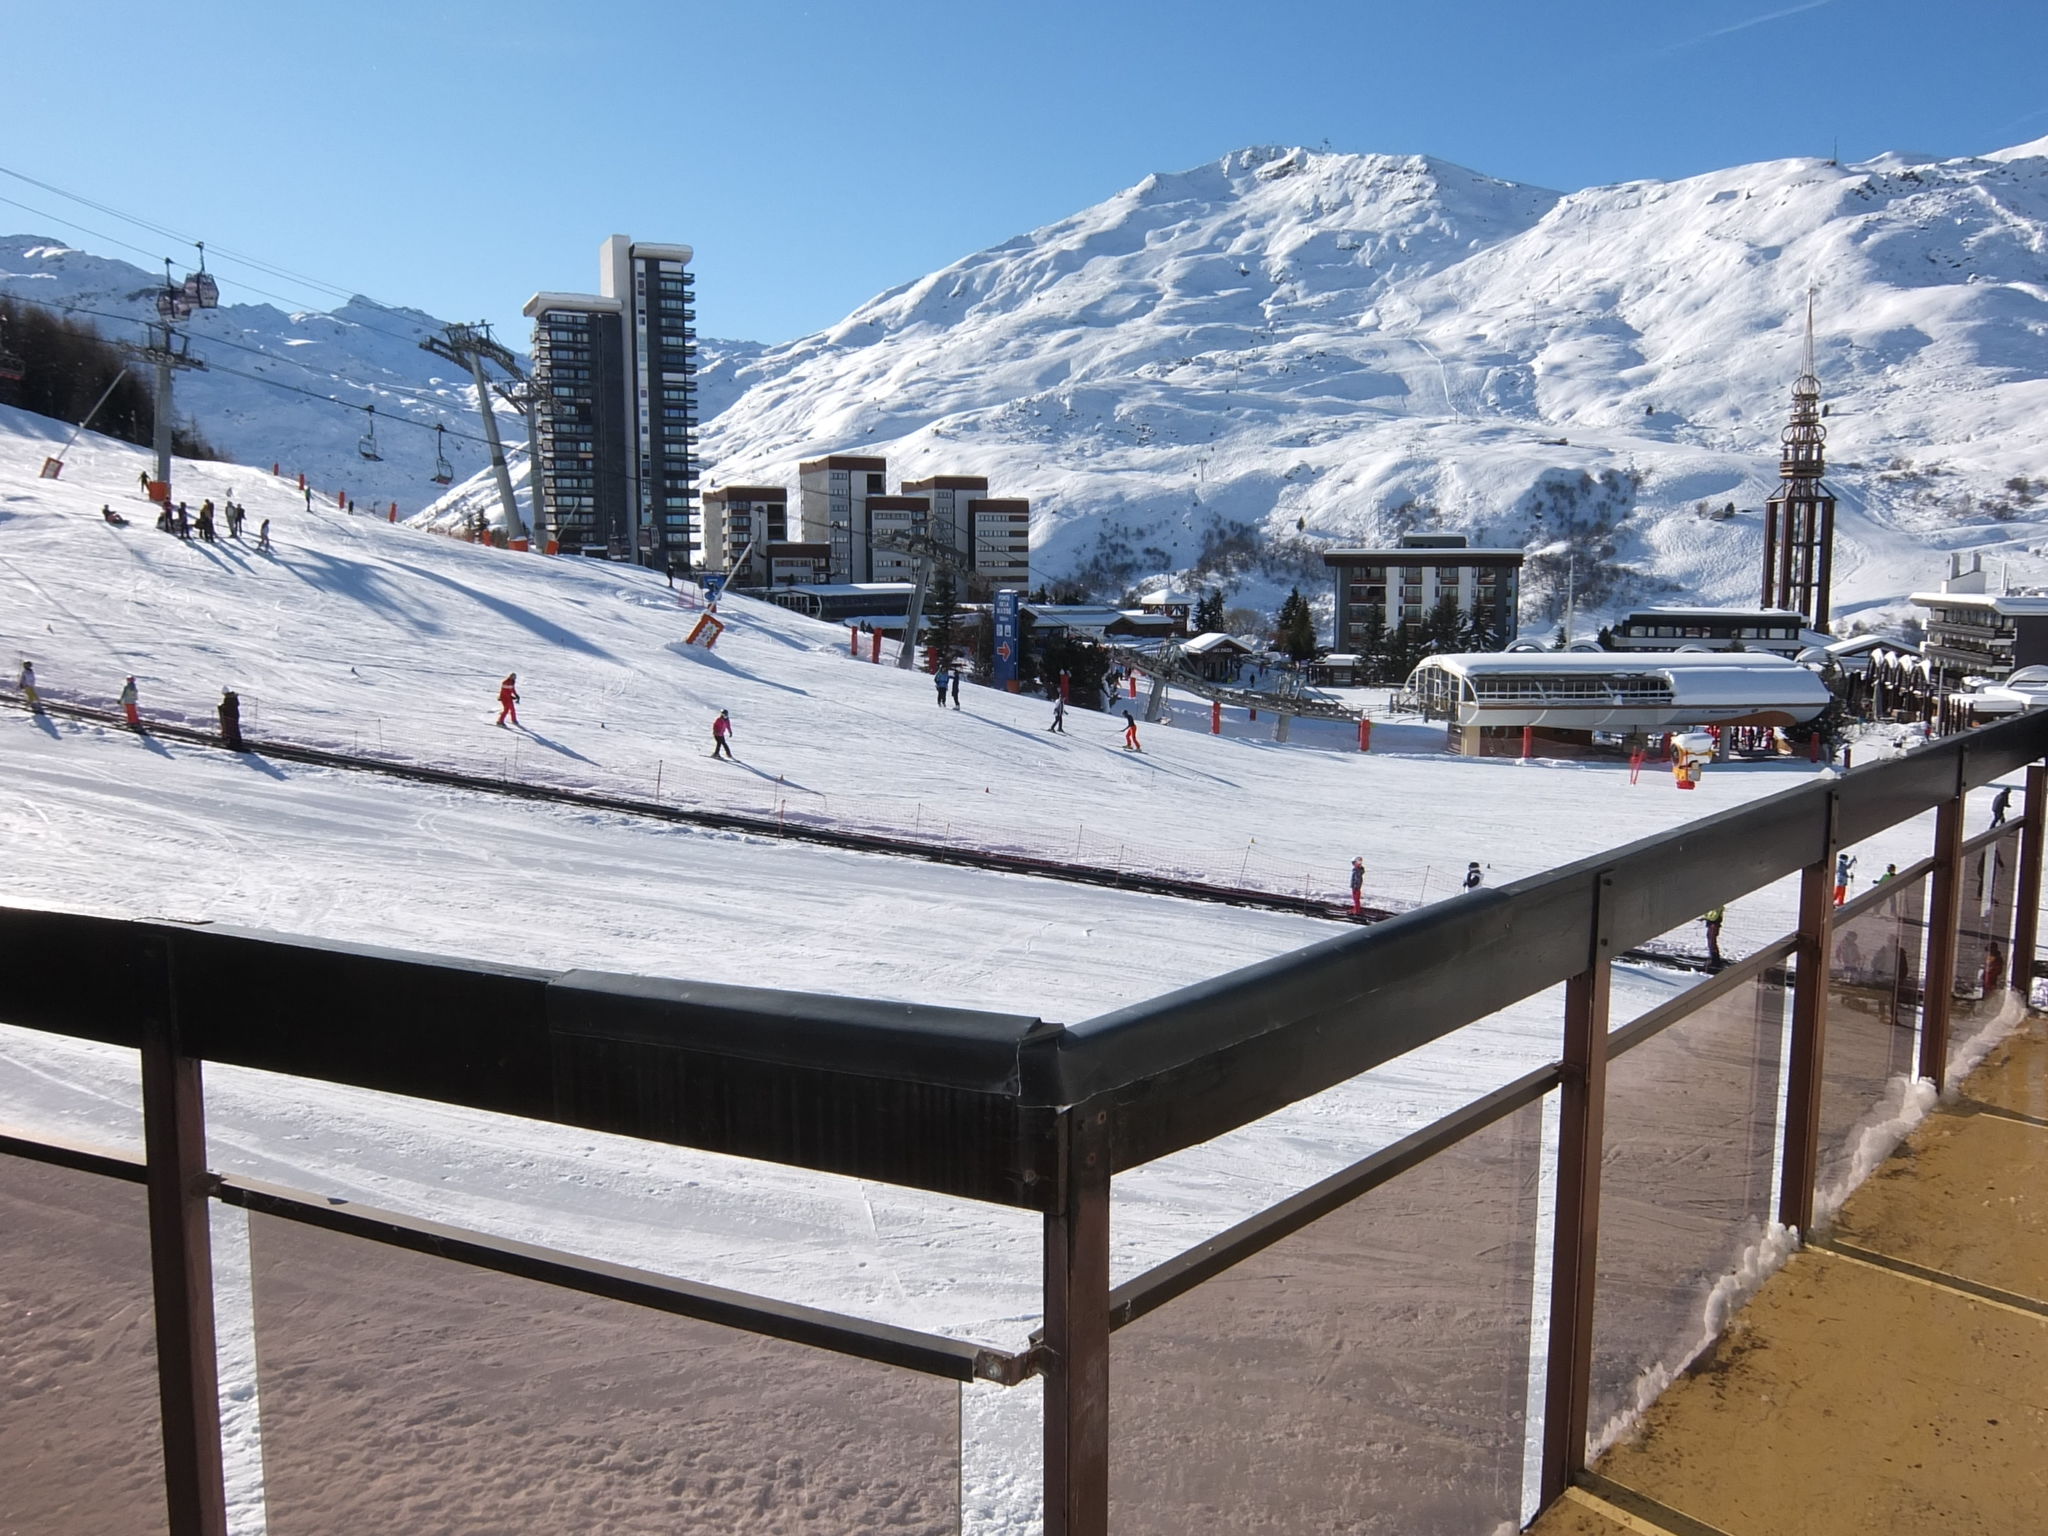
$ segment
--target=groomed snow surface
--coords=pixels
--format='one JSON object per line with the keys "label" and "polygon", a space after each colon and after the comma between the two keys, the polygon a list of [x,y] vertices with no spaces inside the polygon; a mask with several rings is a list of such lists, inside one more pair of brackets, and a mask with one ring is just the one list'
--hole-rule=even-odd
{"label": "groomed snow surface", "polygon": [[[1441,895],[1470,858],[1497,884],[1802,781],[1806,764],[1717,767],[1690,796],[1611,764],[1450,760],[1422,727],[1382,731],[1401,750],[1358,754],[1344,732],[1299,728],[1285,746],[1234,714],[1224,739],[1206,735],[1207,706],[1146,732],[1143,756],[1120,750],[1120,720],[1076,709],[1056,736],[1044,701],[967,687],[960,711],[935,706],[930,680],[848,658],[844,631],[741,600],[713,653],[680,643],[697,615],[655,575],[615,566],[489,551],[417,530],[304,506],[295,488],[233,465],[179,465],[176,494],[248,506],[244,542],[184,543],[157,532],[136,491],[141,452],[88,436],[56,482],[35,475],[61,429],[14,412],[0,425],[0,661],[33,660],[46,697],[105,705],[133,673],[146,718],[206,722],[224,685],[240,691],[249,734],[633,793],[817,818],[945,829],[958,842],[1078,846],[1089,856],[1229,876],[1257,861],[1337,898],[1355,853],[1391,901]],[[9,709],[0,712],[5,903],[233,924],[515,963],[588,967],[1029,1012],[1071,1023],[1349,930],[1335,923],[889,859],[277,763]],[[215,1167],[752,1292],[1014,1347],[1036,1322],[1037,1220],[968,1202],[239,1072],[212,1070],[207,1082]],[[1237,1133],[1119,1179],[1114,1214],[1116,1278],[1125,1279],[1555,1055],[1558,1002],[1545,995]],[[0,1121],[131,1148],[139,1143],[133,1056],[0,1027]],[[1029,1397],[969,1393],[968,1496],[978,1531],[1028,1528]],[[1777,888],[1736,906],[1727,933],[1732,951],[1791,927],[1791,893]],[[1687,973],[1625,967],[1617,984],[1617,1022],[1687,984]],[[1864,850],[1866,873],[1925,853],[1926,828],[1904,828]],[[709,722],[722,707],[735,719],[737,762],[709,760]],[[523,727],[494,725],[496,685],[518,673]],[[244,1476],[237,1524],[257,1529],[262,1507]],[[267,517],[275,549],[252,548]]]}

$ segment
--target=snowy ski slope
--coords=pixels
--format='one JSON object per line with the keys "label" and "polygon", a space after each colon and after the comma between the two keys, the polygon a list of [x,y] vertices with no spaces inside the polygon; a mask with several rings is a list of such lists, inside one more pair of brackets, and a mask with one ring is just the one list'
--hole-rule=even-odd
{"label": "snowy ski slope", "polygon": [[[1447,760],[1424,728],[1386,725],[1371,756],[1304,727],[1285,747],[1239,717],[1221,740],[1206,735],[1206,707],[1147,732],[1144,756],[1122,753],[1112,718],[1073,710],[1068,737],[1050,735],[1043,701],[967,688],[960,711],[936,708],[928,680],[850,659],[841,630],[740,600],[715,653],[680,643],[696,615],[649,572],[479,549],[419,530],[305,505],[292,487],[229,465],[180,465],[178,494],[242,500],[276,546],[184,544],[155,531],[136,492],[137,449],[88,437],[57,482],[35,476],[61,428],[0,413],[0,661],[32,660],[49,697],[104,704],[132,672],[149,717],[204,722],[224,685],[241,691],[249,733],[647,794],[841,821],[926,828],[991,845],[1065,846],[1214,875],[1291,868],[1334,898],[1356,851],[1395,900],[1426,870],[1440,896],[1469,856],[1507,880],[1802,780],[1805,764],[1714,770],[1693,796],[1611,766]],[[1,707],[0,901],[289,931],[545,966],[577,965],[1028,1011],[1070,1022],[1344,931],[1327,922],[934,866],[316,770],[49,718]],[[1035,1221],[965,1202],[220,1069],[208,1074],[214,1158],[225,1169],[785,1299],[1014,1345],[1031,1327],[1038,1285]],[[1542,996],[1240,1132],[1118,1180],[1116,1274],[1135,1273],[1551,1056],[1559,1000]],[[0,1026],[0,1122],[131,1146],[139,1140],[133,1056]],[[1027,1439],[996,1405],[971,1410],[968,1480],[981,1531],[1024,1530],[998,1492],[1024,1475]],[[1728,927],[1732,949],[1790,926],[1789,892],[1740,903]],[[1684,973],[1627,969],[1617,984],[1617,1016],[1631,1015],[1687,983]],[[721,707],[737,720],[738,763],[710,761],[707,725]],[[495,686],[518,672],[524,729],[493,725]],[[1864,851],[1878,863],[1924,850],[1924,828]],[[245,1484],[237,1530],[258,1529]]]}

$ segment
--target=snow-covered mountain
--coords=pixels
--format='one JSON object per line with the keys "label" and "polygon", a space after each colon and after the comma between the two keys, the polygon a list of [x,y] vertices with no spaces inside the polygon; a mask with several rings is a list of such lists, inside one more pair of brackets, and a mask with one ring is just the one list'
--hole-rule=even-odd
{"label": "snow-covered mountain", "polygon": [[[1155,175],[1097,206],[877,297],[835,327],[734,364],[749,389],[706,427],[707,484],[789,479],[798,458],[835,449],[886,454],[902,473],[975,472],[1034,502],[1034,569],[1112,588],[1191,568],[1255,597],[1320,571],[1320,547],[1422,527],[1552,551],[1531,563],[1527,622],[1562,602],[1566,551],[1578,553],[1579,600],[1596,608],[1661,594],[1753,602],[1764,497],[1800,356],[1806,288],[1817,287],[1819,370],[1830,406],[1832,480],[1845,505],[1837,567],[1838,613],[1875,612],[1936,575],[1941,548],[1984,548],[2027,580],[2047,576],[2048,443],[2048,139],[1986,157],[1938,162],[1891,155],[1857,166],[1801,159],[1564,194],[1503,182],[1432,159],[1253,148],[1180,175]],[[1699,514],[1732,501],[1743,513],[1726,521]]]}

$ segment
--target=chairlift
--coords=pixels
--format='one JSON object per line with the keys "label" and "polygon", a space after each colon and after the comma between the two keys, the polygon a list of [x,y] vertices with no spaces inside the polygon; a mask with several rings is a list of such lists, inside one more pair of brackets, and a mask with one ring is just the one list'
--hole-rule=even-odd
{"label": "chairlift", "polygon": [[183,286],[184,298],[193,309],[211,309],[219,307],[219,293],[217,281],[206,269],[204,263],[204,241],[196,243],[199,254],[200,265],[198,272],[187,274]]}
{"label": "chairlift", "polygon": [[436,462],[435,471],[431,478],[433,483],[444,486],[452,483],[454,477],[452,467],[446,458],[444,449],[445,435],[445,424],[436,424]]}
{"label": "chairlift", "polygon": [[368,423],[367,431],[359,441],[358,452],[363,459],[375,462],[381,462],[382,456],[378,449],[375,430],[375,406],[365,406]]}

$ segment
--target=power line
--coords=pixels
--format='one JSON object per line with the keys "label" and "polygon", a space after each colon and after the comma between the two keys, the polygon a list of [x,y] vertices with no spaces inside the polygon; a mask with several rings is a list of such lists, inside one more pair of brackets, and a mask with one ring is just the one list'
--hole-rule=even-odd
{"label": "power line", "polygon": [[[209,370],[248,380],[332,404],[341,408],[374,414],[374,406],[355,403],[208,361],[204,365]],[[9,301],[42,309],[89,315],[124,323],[137,323],[135,317],[118,315],[85,306],[25,298],[12,294],[3,294]],[[385,420],[429,431],[440,429],[456,437],[488,446],[488,439],[441,423],[430,423],[395,414],[385,416]],[[224,345],[255,354],[269,361],[288,362],[318,374],[318,370],[292,359],[220,338],[201,338],[205,345]],[[410,390],[428,401],[439,401],[437,396]],[[371,386],[352,381],[358,388],[369,389],[394,386]]]}
{"label": "power line", "polygon": [[[284,363],[317,375],[340,379],[366,391],[382,390],[441,406],[448,405],[445,397],[410,386],[394,384],[367,384],[312,365],[286,354],[275,353],[222,337],[207,336],[199,338],[207,347],[223,346],[252,354],[270,362]],[[31,307],[91,316],[121,323],[141,323],[131,316],[125,316],[81,305],[29,298],[0,291],[0,297]],[[367,406],[339,400],[330,396],[315,396],[352,409],[371,409]],[[487,440],[454,428],[446,428],[455,435],[479,442]],[[234,372],[216,364],[208,364],[217,371]],[[273,383],[277,381],[257,378],[256,382]],[[408,421],[412,426],[426,424]],[[241,377],[257,377],[237,373]]]}
{"label": "power line", "polygon": [[[360,299],[372,308],[396,314],[399,309],[352,289],[324,281],[228,247],[206,247],[196,237],[2,165],[0,173],[155,233],[239,264],[349,300]],[[149,256],[153,261],[161,259],[160,254],[147,252],[131,243],[9,199],[0,199],[24,210]],[[297,301],[235,277],[230,280],[243,289],[297,307]],[[419,338],[365,324],[363,328],[398,340],[416,342]]]}

